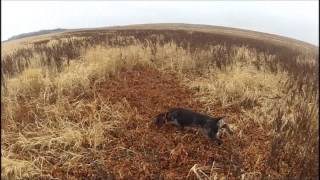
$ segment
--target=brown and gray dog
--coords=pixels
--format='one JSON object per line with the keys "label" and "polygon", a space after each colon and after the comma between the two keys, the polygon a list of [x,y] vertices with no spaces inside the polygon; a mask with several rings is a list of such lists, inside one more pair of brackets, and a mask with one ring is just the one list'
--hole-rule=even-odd
{"label": "brown and gray dog", "polygon": [[216,140],[220,146],[221,143],[222,145],[221,135],[224,130],[228,130],[226,131],[230,134],[232,134],[232,132],[228,124],[225,123],[223,119],[224,117],[210,117],[210,116],[191,111],[191,110],[180,108],[174,108],[165,113],[162,113],[157,116],[155,120],[155,124],[159,127],[167,123],[168,124],[173,124],[177,126],[180,130],[183,130],[185,126],[186,127],[196,127],[201,128],[204,134],[212,140]]}

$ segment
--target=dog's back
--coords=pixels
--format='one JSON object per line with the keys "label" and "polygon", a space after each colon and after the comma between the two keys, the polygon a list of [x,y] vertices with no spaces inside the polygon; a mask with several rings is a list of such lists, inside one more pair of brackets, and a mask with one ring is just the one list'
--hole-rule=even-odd
{"label": "dog's back", "polygon": [[208,137],[213,140],[217,140],[220,145],[222,142],[220,139],[223,129],[227,129],[228,133],[232,133],[231,130],[228,125],[224,122],[223,117],[211,117],[207,115],[195,112],[187,109],[179,108],[175,108],[170,110],[166,113],[162,113],[158,115],[156,119],[156,124],[161,125],[165,123],[174,124],[180,129],[184,129],[184,127],[199,127],[201,128],[203,133]]}
{"label": "dog's back", "polygon": [[[209,125],[210,126],[216,124],[219,120],[223,118],[224,117],[214,118],[210,117],[210,116],[195,112],[192,111],[188,109],[178,108],[174,108],[176,109],[172,109],[167,113],[167,117],[168,121],[175,121],[181,126],[191,126],[204,127]],[[210,122],[209,124],[207,123]]]}
{"label": "dog's back", "polygon": [[188,126],[199,126],[201,127],[205,125],[206,121],[209,117],[205,115],[200,114],[187,109],[177,108],[170,110],[167,115],[168,122],[173,121],[175,121],[179,125],[183,127]]}

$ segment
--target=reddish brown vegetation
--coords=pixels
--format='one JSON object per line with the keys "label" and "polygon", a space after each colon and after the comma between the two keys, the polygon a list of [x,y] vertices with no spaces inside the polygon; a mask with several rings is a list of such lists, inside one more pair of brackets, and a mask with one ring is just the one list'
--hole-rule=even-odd
{"label": "reddish brown vegetation", "polygon": [[[266,170],[266,158],[270,150],[270,139],[264,130],[259,128],[257,124],[248,124],[246,129],[243,130],[243,134],[241,139],[237,137],[225,137],[223,145],[219,146],[205,138],[202,134],[197,132],[197,130],[188,130],[184,132],[179,131],[173,126],[165,126],[159,129],[155,128],[152,124],[153,118],[159,113],[167,110],[173,107],[183,107],[192,109],[201,112],[204,106],[193,98],[193,92],[182,86],[173,74],[164,74],[152,69],[136,69],[131,71],[121,72],[117,80],[110,80],[98,85],[98,95],[106,99],[110,99],[114,103],[126,98],[131,107],[136,108],[136,117],[123,122],[123,132],[114,135],[119,139],[115,142],[114,147],[123,147],[123,149],[110,149],[99,154],[104,157],[104,164],[101,164],[99,172],[93,167],[80,168],[69,171],[69,175],[77,177],[87,176],[91,174],[93,176],[102,176],[105,178],[113,176],[117,179],[121,177],[125,179],[157,179],[161,178],[168,179],[185,179],[191,167],[195,164],[199,164],[210,168],[213,162],[219,164],[220,168],[217,172],[222,173],[232,179],[239,176],[245,171],[256,169],[258,171],[262,171]],[[222,109],[219,107],[210,107],[214,109],[212,116],[228,115],[230,124],[241,121],[233,109]],[[193,179],[194,177],[190,175],[189,178]],[[258,161],[251,161],[255,159]]]}

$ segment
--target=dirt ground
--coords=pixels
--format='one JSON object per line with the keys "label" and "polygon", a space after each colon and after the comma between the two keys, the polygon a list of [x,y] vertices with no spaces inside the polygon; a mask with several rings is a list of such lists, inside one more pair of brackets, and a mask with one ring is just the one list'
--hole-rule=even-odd
{"label": "dirt ground", "polygon": [[[217,168],[211,169],[220,176],[229,177],[229,179],[237,179],[234,177],[240,177],[243,172],[263,172],[265,169],[265,160],[270,148],[268,135],[254,123],[245,125],[241,124],[238,115],[238,111],[231,109],[224,109],[220,107],[211,107],[212,111],[212,116],[228,116],[227,122],[238,126],[237,132],[231,136],[225,136],[223,139],[224,143],[220,146],[208,139],[195,129],[180,131],[175,127],[170,125],[165,125],[158,129],[152,123],[155,116],[160,113],[174,107],[179,107],[188,108],[198,112],[204,112],[204,105],[196,101],[194,92],[181,84],[174,74],[164,74],[152,69],[136,69],[132,70],[120,72],[119,77],[100,84],[98,90],[99,96],[109,100],[114,103],[121,101],[125,98],[132,108],[136,108],[136,117],[125,122],[123,132],[118,138],[117,142],[114,143],[112,150],[105,147],[103,153],[99,152],[91,156],[103,156],[104,163],[90,168],[103,179],[196,179],[193,173],[188,174],[190,170],[195,164],[204,167],[203,171],[210,174],[211,167],[213,162]],[[89,176],[88,173],[83,171],[83,166],[78,169],[72,171],[78,171],[78,176]],[[116,149],[114,147],[122,147]]]}

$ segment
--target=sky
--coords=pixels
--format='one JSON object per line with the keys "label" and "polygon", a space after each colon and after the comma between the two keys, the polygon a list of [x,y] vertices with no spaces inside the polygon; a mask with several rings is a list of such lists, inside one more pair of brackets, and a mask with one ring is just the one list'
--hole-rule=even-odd
{"label": "sky", "polygon": [[1,0],[1,41],[5,40],[14,35],[46,29],[65,28],[89,28],[120,25],[155,23],[180,23],[201,24],[214,25],[246,29],[275,34],[286,36],[308,42],[313,44],[319,46],[319,1],[184,1],[98,1],[5,1]]}

